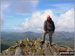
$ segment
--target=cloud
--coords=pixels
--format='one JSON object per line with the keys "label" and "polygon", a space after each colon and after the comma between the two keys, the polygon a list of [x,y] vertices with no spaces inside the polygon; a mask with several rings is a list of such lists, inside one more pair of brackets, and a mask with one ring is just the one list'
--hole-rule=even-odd
{"label": "cloud", "polygon": [[9,4],[4,3],[2,4],[1,2],[1,10],[4,10],[9,7]]}
{"label": "cloud", "polygon": [[[45,10],[47,11],[42,12],[44,11],[38,11],[32,14],[33,15],[29,18],[25,18],[25,20],[21,25],[20,27],[14,27],[14,29],[19,30],[32,31],[39,31],[43,29],[43,25],[45,20],[46,20],[46,16],[49,15],[51,15],[53,17],[54,16],[52,11],[50,10]],[[13,27],[12,26],[12,28],[13,28]]]}
{"label": "cloud", "polygon": [[29,2],[33,3],[32,4],[34,8],[36,8],[39,2],[39,0],[37,0],[33,1],[35,0]]}
{"label": "cloud", "polygon": [[[4,20],[4,18],[5,16],[10,17],[16,14],[19,15],[25,16],[30,14],[33,10],[35,11],[37,6],[39,2],[39,0],[34,1],[30,0],[29,1],[23,0],[1,0],[0,3],[1,1],[0,7],[1,5],[0,13],[1,11],[0,16],[0,26],[1,26]],[[6,19],[6,18],[5,17],[5,19]]]}
{"label": "cloud", "polygon": [[29,31],[35,31],[33,32],[37,31],[35,32],[41,32],[43,30],[43,26],[44,22],[46,19],[47,15],[50,15],[51,16],[53,21],[54,21],[56,29],[56,31],[71,31],[69,32],[74,31],[74,9],[71,9],[64,13],[65,14],[60,14],[60,16],[58,16],[54,15],[54,12],[52,10],[48,9],[43,11],[38,11],[32,14],[33,15],[29,18],[25,18],[25,21],[22,23],[21,23],[20,27],[13,27],[14,30]]}
{"label": "cloud", "polygon": [[10,5],[10,4],[6,2],[2,2],[2,0],[0,5],[1,7],[0,11],[3,13],[4,11],[8,11],[8,9]]}
{"label": "cloud", "polygon": [[2,20],[1,17],[1,13],[0,16],[0,27],[1,29],[1,24]]}
{"label": "cloud", "polygon": [[0,5],[1,6],[0,13],[0,27],[1,29],[4,23],[3,16],[3,12],[5,9],[6,11],[9,6],[10,5],[4,2],[3,4],[0,0],[1,4]]}
{"label": "cloud", "polygon": [[74,9],[71,9],[69,10],[65,13],[60,15],[60,16],[57,23],[57,30],[64,31],[74,31]]}
{"label": "cloud", "polygon": [[[12,12],[13,10],[13,13],[19,14],[17,13],[21,14],[24,13],[22,14],[26,13],[24,14],[29,13],[30,13],[34,10],[35,11],[37,6],[39,2],[39,0],[34,1],[32,0],[27,1],[25,0],[18,0],[20,1],[16,0],[12,0],[8,1],[9,0],[5,1],[6,0],[2,1],[1,2],[1,8],[4,14],[5,12],[8,16],[9,13],[9,16]],[[6,10],[6,8],[7,8],[7,9]]]}
{"label": "cloud", "polygon": [[[36,3],[38,2],[34,1],[35,2],[31,1],[17,1],[19,2],[16,1],[12,3],[14,3],[15,4],[10,6],[12,6],[12,10],[13,8],[15,12],[22,13],[28,13],[32,12],[32,9],[33,11],[36,7]],[[35,7],[34,5],[35,3]],[[32,3],[33,3],[33,4],[32,5]]]}
{"label": "cloud", "polygon": [[4,22],[3,21],[1,13],[0,14],[0,28],[1,28]]}

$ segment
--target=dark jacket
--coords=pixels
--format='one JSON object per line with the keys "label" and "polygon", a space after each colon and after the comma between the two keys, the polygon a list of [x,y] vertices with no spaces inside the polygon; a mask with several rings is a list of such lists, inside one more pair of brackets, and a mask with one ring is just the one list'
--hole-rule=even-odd
{"label": "dark jacket", "polygon": [[47,31],[55,31],[55,26],[53,21],[51,19],[48,23],[47,19],[44,23],[44,30]]}

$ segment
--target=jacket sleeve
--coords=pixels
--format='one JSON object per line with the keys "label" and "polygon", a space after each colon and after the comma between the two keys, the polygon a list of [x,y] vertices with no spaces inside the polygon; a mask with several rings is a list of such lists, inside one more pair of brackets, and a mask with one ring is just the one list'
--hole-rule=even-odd
{"label": "jacket sleeve", "polygon": [[53,21],[52,20],[53,30],[54,32],[55,30],[55,26]]}
{"label": "jacket sleeve", "polygon": [[46,20],[44,23],[44,29],[46,32],[47,27],[46,24]]}

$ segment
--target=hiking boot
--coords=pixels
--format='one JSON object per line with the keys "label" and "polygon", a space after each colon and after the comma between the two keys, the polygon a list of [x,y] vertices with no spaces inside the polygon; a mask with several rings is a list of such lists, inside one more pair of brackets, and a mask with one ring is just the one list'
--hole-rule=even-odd
{"label": "hiking boot", "polygon": [[42,41],[40,42],[42,46],[45,42],[43,41]]}
{"label": "hiking boot", "polygon": [[51,43],[50,46],[53,46]]}

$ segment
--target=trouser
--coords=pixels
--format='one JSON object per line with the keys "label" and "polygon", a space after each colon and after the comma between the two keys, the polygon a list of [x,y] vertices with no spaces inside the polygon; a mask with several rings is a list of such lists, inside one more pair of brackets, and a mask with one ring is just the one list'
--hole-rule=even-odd
{"label": "trouser", "polygon": [[43,40],[45,43],[45,37],[48,32],[49,38],[50,46],[52,43],[52,39],[53,31],[44,31],[43,34]]}

